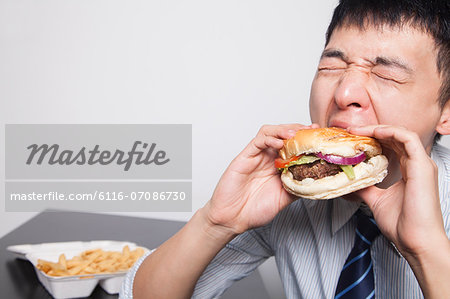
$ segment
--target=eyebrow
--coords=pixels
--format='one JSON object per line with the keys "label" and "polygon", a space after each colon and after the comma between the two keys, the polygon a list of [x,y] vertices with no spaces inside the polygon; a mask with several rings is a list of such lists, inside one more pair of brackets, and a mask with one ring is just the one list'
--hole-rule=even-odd
{"label": "eyebrow", "polygon": [[[413,73],[413,69],[406,63],[397,58],[391,57],[393,58],[382,56],[377,56],[371,63],[374,65],[381,65],[389,67],[396,67],[401,69],[409,73]],[[348,63],[349,61],[348,57],[341,50],[335,49],[325,49],[322,53],[320,59],[327,58],[336,58],[340,59],[345,62]]]}
{"label": "eyebrow", "polygon": [[342,51],[335,49],[325,49],[322,53],[320,59],[327,58],[338,58],[344,61],[344,62],[348,62],[348,58]]}
{"label": "eyebrow", "polygon": [[377,56],[375,60],[375,64],[391,67],[396,67],[401,69],[409,73],[413,73],[413,69],[407,64],[399,59],[395,58],[390,58],[381,56]]}

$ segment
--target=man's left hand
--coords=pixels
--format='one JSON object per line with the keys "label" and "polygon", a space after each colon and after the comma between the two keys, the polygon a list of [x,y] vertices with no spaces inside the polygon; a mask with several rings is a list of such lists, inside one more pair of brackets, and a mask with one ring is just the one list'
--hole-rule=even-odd
{"label": "man's left hand", "polygon": [[[438,291],[441,299],[444,292],[450,299],[450,287],[448,281],[450,274],[450,242],[445,232],[439,197],[437,167],[425,150],[417,134],[404,128],[392,126],[365,126],[367,127],[349,128],[348,131],[353,134],[374,137],[386,148],[393,149],[396,157],[390,159],[390,163],[398,163],[401,173],[401,178],[386,189],[371,186],[356,193],[369,207],[373,213],[376,222],[384,236],[393,242],[412,267],[426,297],[434,297]],[[442,288],[442,283],[447,286]]]}

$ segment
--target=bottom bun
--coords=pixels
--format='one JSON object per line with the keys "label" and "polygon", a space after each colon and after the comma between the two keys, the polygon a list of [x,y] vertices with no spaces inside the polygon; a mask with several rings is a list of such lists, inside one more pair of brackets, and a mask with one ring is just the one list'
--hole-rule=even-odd
{"label": "bottom bun", "polygon": [[320,179],[315,180],[311,178],[307,178],[301,181],[294,180],[292,173],[289,171],[284,172],[281,176],[281,178],[284,188],[290,193],[303,198],[314,199],[329,199],[338,197],[375,184],[380,182],[386,177],[387,173],[388,159],[383,155],[378,155],[365,162],[362,162],[352,167],[355,174],[355,179],[350,180],[344,172],[339,172],[338,174]]}

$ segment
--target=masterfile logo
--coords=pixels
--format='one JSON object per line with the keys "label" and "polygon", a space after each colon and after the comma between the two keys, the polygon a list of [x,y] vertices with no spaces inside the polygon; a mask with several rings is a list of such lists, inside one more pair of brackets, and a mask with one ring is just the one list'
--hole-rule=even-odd
{"label": "masterfile logo", "polygon": [[95,165],[93,164],[107,165],[113,163],[120,165],[124,165],[124,170],[128,171],[133,163],[137,165],[149,165],[154,163],[156,165],[163,165],[170,161],[166,156],[166,152],[162,150],[155,151],[156,143],[149,144],[141,141],[135,141],[131,150],[127,152],[117,149],[114,152],[107,150],[100,151],[100,145],[96,144],[92,150],[88,150],[84,147],[77,151],[71,150],[60,150],[60,146],[56,144],[51,145],[45,144],[40,145],[32,144],[26,148],[30,150],[30,154],[25,164],[31,165],[33,162],[40,165],[45,161],[50,165],[70,165],[74,164],[81,165]]}

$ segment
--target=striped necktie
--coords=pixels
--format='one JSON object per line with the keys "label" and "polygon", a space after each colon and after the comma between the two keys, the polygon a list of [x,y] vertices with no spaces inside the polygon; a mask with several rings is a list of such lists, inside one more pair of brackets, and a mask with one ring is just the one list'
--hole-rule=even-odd
{"label": "striped necktie", "polygon": [[345,263],[340,276],[335,294],[335,299],[354,299],[358,298],[366,299],[373,298],[375,294],[374,282],[373,267],[370,251],[370,246],[375,238],[380,234],[380,232],[374,220],[365,215],[360,209],[356,213],[356,219],[357,221],[354,246]]}

